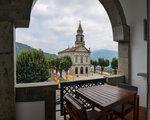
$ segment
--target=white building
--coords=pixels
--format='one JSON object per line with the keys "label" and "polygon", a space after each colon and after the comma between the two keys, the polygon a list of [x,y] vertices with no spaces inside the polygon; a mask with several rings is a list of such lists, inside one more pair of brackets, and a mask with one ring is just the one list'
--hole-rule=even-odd
{"label": "white building", "polygon": [[71,68],[75,73],[76,74],[89,74],[90,68],[90,49],[87,49],[85,46],[85,44],[83,32],[82,27],[80,22],[79,24],[79,28],[78,26],[77,32],[75,44],[75,47],[69,48],[66,49],[59,52],[58,53],[59,57],[65,56],[66,55],[70,56],[73,64]]}

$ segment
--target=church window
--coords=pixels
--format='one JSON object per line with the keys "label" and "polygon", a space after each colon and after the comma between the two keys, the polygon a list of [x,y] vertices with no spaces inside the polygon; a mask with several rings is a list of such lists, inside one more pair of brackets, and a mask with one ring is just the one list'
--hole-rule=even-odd
{"label": "church window", "polygon": [[83,37],[81,37],[81,43],[83,41]]}
{"label": "church window", "polygon": [[86,62],[88,62],[88,56],[86,56]]}
{"label": "church window", "polygon": [[82,55],[80,60],[82,60],[79,62],[83,63],[83,57]]}
{"label": "church window", "polygon": [[76,64],[78,61],[78,56],[76,54],[75,59]]}

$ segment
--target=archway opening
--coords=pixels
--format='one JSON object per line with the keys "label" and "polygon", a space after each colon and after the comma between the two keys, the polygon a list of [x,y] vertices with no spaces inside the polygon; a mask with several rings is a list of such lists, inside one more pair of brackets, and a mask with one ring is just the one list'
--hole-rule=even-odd
{"label": "archway opening", "polygon": [[[120,1],[101,0],[100,1],[106,10],[110,19],[112,27],[113,33],[113,40],[118,42],[119,44],[119,65],[121,73],[122,73],[128,77],[129,68],[129,57],[128,59],[129,53],[129,43],[128,45],[129,35],[128,27],[126,24],[123,12],[122,11],[120,4],[117,3]],[[53,46],[55,46],[55,48],[60,48],[61,46],[65,46],[64,43],[64,38],[63,40],[61,39],[62,44],[61,45],[57,44],[61,41],[57,41],[54,36],[53,36],[50,34],[52,41],[50,45],[48,42],[46,42],[51,39],[48,37],[46,37],[42,39],[40,37],[40,35],[43,33],[40,31],[44,31],[41,24],[36,24],[37,19],[36,20],[37,15],[34,19],[33,17],[34,22],[33,22],[37,27],[38,25],[40,29],[33,29],[32,34],[33,35],[25,37],[26,35],[19,34],[22,35],[23,41],[28,38],[29,42],[28,40],[27,43],[32,41],[33,42],[32,45],[36,45],[37,48],[41,48],[43,45],[47,45],[47,49],[51,44],[51,48]],[[53,25],[51,22],[47,22],[50,24],[46,24],[46,22],[41,22],[47,25],[45,26],[49,28],[49,29],[54,29],[54,31],[52,33],[56,34],[58,30],[59,31],[67,36],[69,34],[64,32],[65,31],[60,30],[59,26],[64,26],[62,25],[64,24],[66,26],[64,23],[62,24],[59,20],[59,22],[57,21],[59,23],[57,26],[55,22],[53,27]],[[42,6],[37,9],[41,9],[45,11],[47,8],[46,6],[40,5]],[[82,74],[84,73],[83,69],[84,70],[82,66],[80,69],[80,73]],[[41,39],[41,43],[41,44],[37,43],[37,38],[39,38]],[[47,32],[42,32],[44,33],[43,36],[47,36],[46,35]],[[67,31],[71,31],[68,27],[67,27]],[[111,8],[115,8],[113,12]],[[91,43],[95,40],[91,39]],[[51,49],[46,50],[44,47],[44,50],[48,51]],[[96,36],[96,38],[100,38],[101,37]],[[44,13],[46,13],[42,11],[42,15]],[[62,34],[59,35],[63,38],[62,36]],[[53,40],[54,42],[56,44],[53,44]],[[122,61],[124,61],[124,62],[122,65]],[[36,36],[35,38],[32,36]],[[47,40],[45,42],[44,39]],[[109,48],[109,44],[107,47]],[[94,24],[93,29],[95,26]],[[64,20],[62,19],[61,19],[62,21]],[[56,37],[58,35],[57,33]],[[100,40],[97,41],[100,42]],[[65,10],[68,12],[66,9]],[[38,30],[37,32],[35,31]],[[82,38],[82,40],[81,43],[83,40]],[[44,10],[43,8],[44,6]],[[64,14],[63,16],[65,16]],[[67,18],[66,20],[68,20]],[[38,21],[37,23],[39,23]],[[89,61],[88,59],[87,61]],[[110,4],[112,5],[109,5]],[[49,27],[50,25],[50,28]],[[97,29],[96,30],[97,32]],[[43,43],[44,42],[46,43]]]}
{"label": "archway opening", "polygon": [[85,68],[86,74],[88,74],[88,67]]}
{"label": "archway opening", "polygon": [[[118,49],[119,67],[119,73],[126,76],[127,79],[129,76],[129,43],[128,45],[129,39],[129,29],[127,25],[126,26],[126,22],[122,8],[119,2],[120,1],[111,1],[107,2],[107,0],[100,0],[101,5],[100,3],[93,4],[95,7],[90,7],[90,5],[92,5],[89,1],[84,5],[83,6],[83,1],[81,1],[81,5],[80,3],[71,1],[68,6],[65,6],[64,1],[63,1],[59,3],[58,1],[54,2],[53,0],[49,3],[52,4],[48,6],[48,0],[42,1],[39,0],[35,7],[33,9],[33,13],[31,19],[31,24],[30,28],[32,28],[28,31],[23,29],[21,33],[18,29],[17,39],[22,41],[34,48],[41,48],[43,51],[52,53],[53,55],[53,50],[58,52],[58,48],[60,51],[60,48],[64,49],[66,47],[66,43],[68,44],[69,42],[68,48],[73,48],[69,46],[72,45],[74,41],[68,41],[73,38],[72,37],[71,33],[75,34],[73,29],[78,25],[73,24],[76,23],[78,24],[79,19],[80,20],[81,20],[84,27],[86,45],[88,44],[87,49],[89,46],[91,51],[92,51],[97,48],[113,48],[115,45],[115,49]],[[79,60],[75,59],[75,60],[78,65],[78,61],[82,63],[83,63],[85,59],[87,64],[90,60],[86,58],[84,57],[86,56],[80,57],[80,54],[79,56]],[[100,11],[99,12],[100,15],[106,14],[106,15],[103,20],[99,17],[95,15],[97,15],[96,11]],[[118,42],[118,46],[111,43],[107,41],[107,39]],[[87,5],[91,11],[83,10],[82,11],[82,7]],[[107,26],[103,25],[103,26],[99,25],[105,21],[106,21],[110,24]],[[75,20],[77,21],[73,21],[74,19],[71,14],[73,14],[77,15],[75,13],[80,17],[76,17]],[[62,8],[64,7],[61,12],[63,12],[58,14],[56,9],[60,9]],[[96,6],[100,7],[105,11],[104,13],[100,12],[102,10],[96,8]],[[111,29],[109,33],[105,31],[105,27]],[[103,46],[98,46],[103,44],[102,43],[110,43]],[[81,38],[81,42],[85,41],[84,40],[82,36]],[[76,3],[78,4],[79,8],[76,8]],[[80,12],[81,13],[84,13],[83,16],[80,16]],[[99,34],[103,34],[103,37],[100,37]],[[72,9],[72,5],[74,5],[74,10]],[[40,19],[36,19],[40,16],[38,15],[41,15]],[[111,10],[112,6],[114,9],[114,11]],[[76,72],[76,70],[75,69],[72,71]],[[62,16],[66,16],[63,19]],[[74,65],[73,67],[74,69],[76,67]],[[49,13],[50,9],[52,11]],[[92,17],[90,19],[90,16],[94,16]],[[71,26],[68,26],[68,22],[69,24]],[[72,13],[71,9],[74,12]],[[85,11],[87,11],[86,13],[85,15]],[[46,26],[45,28],[42,26]],[[86,20],[84,18],[85,16]],[[51,19],[48,18],[50,17]],[[72,28],[70,27],[73,26]],[[105,34],[108,33],[107,35]],[[56,36],[57,33],[57,38]],[[77,66],[80,67],[82,66]],[[85,72],[86,74],[86,69]]]}
{"label": "archway opening", "polygon": [[75,74],[78,74],[78,67],[76,67],[75,70]]}
{"label": "archway opening", "polygon": [[83,74],[83,70],[84,71],[82,66],[80,69],[80,74]]}

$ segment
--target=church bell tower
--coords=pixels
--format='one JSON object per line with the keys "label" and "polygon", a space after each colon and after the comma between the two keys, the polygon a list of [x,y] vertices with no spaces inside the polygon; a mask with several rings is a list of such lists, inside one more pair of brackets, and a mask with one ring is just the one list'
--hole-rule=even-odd
{"label": "church bell tower", "polygon": [[76,40],[75,43],[75,47],[82,46],[86,45],[85,44],[83,32],[81,24],[81,22],[79,22],[79,26],[77,30]]}

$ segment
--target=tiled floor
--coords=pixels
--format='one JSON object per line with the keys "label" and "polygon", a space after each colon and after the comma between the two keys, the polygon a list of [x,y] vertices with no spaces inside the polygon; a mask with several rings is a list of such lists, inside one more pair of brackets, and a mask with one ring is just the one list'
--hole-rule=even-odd
{"label": "tiled floor", "polygon": [[62,116],[60,116],[60,111],[56,112],[56,120],[64,120],[64,117]]}
{"label": "tiled floor", "polygon": [[56,105],[56,112],[57,110],[56,115],[56,120],[64,120],[64,117],[60,115],[60,105]]}
{"label": "tiled floor", "polygon": [[[146,120],[146,109],[142,107],[140,107],[139,114],[139,120]],[[58,112],[56,112],[56,120],[64,120],[64,117],[62,116],[60,116],[60,111]],[[126,119],[129,120],[133,120],[133,114],[131,113],[127,115]],[[120,120],[122,119],[118,119],[116,120]]]}
{"label": "tiled floor", "polygon": [[[139,112],[139,120],[147,120],[146,117],[147,116],[146,112],[146,108],[140,107]],[[131,113],[127,116],[127,120],[133,120],[133,114]],[[118,120],[119,120],[119,119],[118,118]]]}

